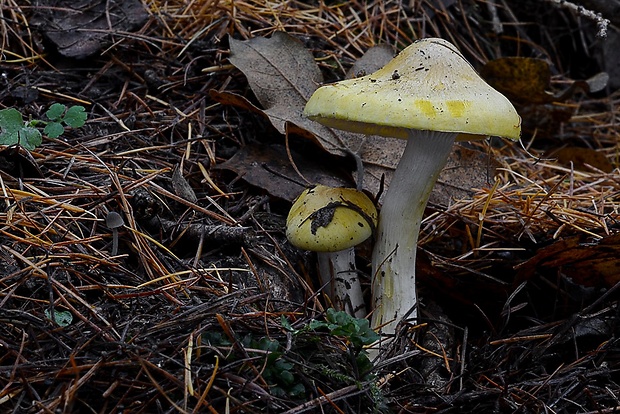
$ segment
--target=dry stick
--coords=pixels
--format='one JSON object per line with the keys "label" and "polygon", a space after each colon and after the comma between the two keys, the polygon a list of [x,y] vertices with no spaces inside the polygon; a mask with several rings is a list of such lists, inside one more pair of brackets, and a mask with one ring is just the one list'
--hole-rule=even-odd
{"label": "dry stick", "polygon": [[180,223],[175,221],[163,219],[156,217],[147,222],[148,228],[160,228],[167,233],[175,232],[177,234],[181,232],[186,236],[192,240],[198,242],[202,239],[211,242],[220,243],[225,245],[234,244],[244,244],[254,233],[251,227],[236,227],[223,224],[212,225],[197,223]]}
{"label": "dry stick", "polygon": [[493,29],[493,32],[497,35],[503,34],[503,27],[502,23],[499,18],[496,5],[495,0],[489,0],[486,2],[488,11],[491,16],[491,20]]}
{"label": "dry stick", "polygon": [[347,397],[353,396],[358,394],[364,392],[364,389],[360,389],[359,385],[352,385],[346,387],[313,399],[283,413],[284,414],[297,414],[305,412],[316,409],[318,407],[330,402],[336,401],[342,398]]}
{"label": "dry stick", "polygon": [[545,0],[556,6],[556,7],[566,9],[580,16],[582,16],[594,21],[597,25],[597,37],[602,38],[607,38],[607,29],[610,22],[608,19],[602,17],[601,13],[596,13],[583,7],[584,6],[579,6],[571,2],[564,0]]}
{"label": "dry stick", "polygon": [[463,344],[461,350],[461,359],[459,381],[459,391],[462,391],[464,386],[463,382],[466,365],[466,356],[468,340],[468,329],[466,325],[463,334]]}
{"label": "dry stick", "polygon": [[618,13],[620,6],[620,0],[579,0],[579,3],[583,5],[586,8],[594,11],[598,14],[608,17],[612,24],[616,26],[620,26],[620,13]]}

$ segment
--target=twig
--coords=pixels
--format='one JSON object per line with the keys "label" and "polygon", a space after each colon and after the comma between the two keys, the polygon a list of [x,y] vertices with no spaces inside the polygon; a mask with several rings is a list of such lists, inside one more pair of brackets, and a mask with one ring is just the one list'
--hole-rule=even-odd
{"label": "twig", "polygon": [[499,18],[496,5],[495,0],[490,0],[486,2],[488,11],[491,16],[491,20],[493,29],[493,32],[497,35],[503,34],[503,26]]}
{"label": "twig", "polygon": [[197,223],[180,223],[175,221],[163,219],[157,217],[150,220],[147,224],[150,228],[155,229],[159,228],[167,233],[174,232],[175,235],[179,233],[183,234],[192,240],[197,241],[203,238],[207,241],[224,245],[235,244],[243,244],[247,243],[249,238],[254,234],[250,227],[236,227],[225,225],[208,225]]}
{"label": "twig", "polygon": [[459,378],[459,391],[462,391],[464,386],[463,382],[466,366],[466,361],[467,357],[466,355],[467,351],[468,337],[468,328],[465,326],[463,334],[463,343],[461,351],[461,360]]}
{"label": "twig", "polygon": [[283,413],[284,414],[298,414],[312,410],[316,410],[317,407],[321,406],[326,403],[336,401],[346,396],[350,396],[364,392],[364,389],[360,389],[357,385],[351,385],[322,396],[315,398],[300,405]]}
{"label": "twig", "polygon": [[597,37],[602,38],[607,38],[607,29],[610,22],[608,19],[602,17],[601,13],[596,13],[581,6],[565,0],[545,0],[553,4],[557,7],[569,10],[574,13],[592,20],[597,24]]}

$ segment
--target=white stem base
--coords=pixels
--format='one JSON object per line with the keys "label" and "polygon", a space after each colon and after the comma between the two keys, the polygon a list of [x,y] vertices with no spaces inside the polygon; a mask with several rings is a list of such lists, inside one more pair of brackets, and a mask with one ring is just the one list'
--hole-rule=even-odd
{"label": "white stem base", "polygon": [[363,318],[367,315],[361,286],[355,264],[355,253],[353,248],[345,250],[331,253],[322,252],[317,254],[319,266],[319,272],[322,284],[326,286],[328,295],[332,302],[335,309],[344,311],[353,316],[359,318]]}
{"label": "white stem base", "polygon": [[[408,313],[408,318],[413,320],[417,319],[417,301],[415,279],[415,269],[417,241],[424,210],[431,192],[440,172],[446,163],[457,134],[426,131],[410,131],[408,143],[384,198],[379,218],[376,242],[373,253],[372,292],[374,310],[372,316],[372,326],[381,333],[389,335],[394,334],[397,325]],[[384,338],[379,345],[382,350],[390,339]]]}

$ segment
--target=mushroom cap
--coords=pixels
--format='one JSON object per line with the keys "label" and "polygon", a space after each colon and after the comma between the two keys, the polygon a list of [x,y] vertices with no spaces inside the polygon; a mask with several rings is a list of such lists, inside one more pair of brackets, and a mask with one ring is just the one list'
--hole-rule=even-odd
{"label": "mushroom cap", "polygon": [[114,211],[110,211],[107,215],[105,220],[106,222],[106,226],[110,229],[116,229],[124,225],[125,224],[123,219],[121,215],[118,213]]}
{"label": "mushroom cap", "polygon": [[426,38],[415,42],[406,48],[382,68],[372,74],[358,78],[345,80],[318,88],[307,103],[304,110],[306,116],[327,126],[354,132],[406,139],[410,129],[461,133],[459,140],[482,139],[490,135],[519,140],[521,119],[508,99],[489,85],[482,79],[454,45],[445,40],[437,38]]}
{"label": "mushroom cap", "polygon": [[374,204],[363,192],[350,188],[335,188],[322,185],[318,185],[304,191],[294,202],[287,218],[286,235],[291,244],[301,249],[320,252],[334,252],[347,249],[361,243],[372,235],[377,223],[378,214]]}

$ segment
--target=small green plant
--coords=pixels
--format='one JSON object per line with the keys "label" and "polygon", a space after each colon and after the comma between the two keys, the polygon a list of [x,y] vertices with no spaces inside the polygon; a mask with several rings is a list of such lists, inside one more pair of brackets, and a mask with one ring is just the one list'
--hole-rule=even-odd
{"label": "small green plant", "polygon": [[43,133],[52,138],[56,138],[63,134],[66,126],[74,128],[78,128],[84,125],[87,115],[83,106],[73,106],[68,108],[62,104],[56,103],[51,105],[45,114],[49,121],[39,120],[32,120],[25,122],[21,113],[16,108],[9,108],[0,110],[0,145],[11,145],[18,144],[28,150],[33,150],[42,143],[42,134],[38,127],[43,127]]}
{"label": "small green plant", "polygon": [[298,334],[304,332],[327,329],[331,335],[340,337],[345,339],[350,343],[349,352],[357,368],[360,373],[367,373],[371,371],[373,366],[368,357],[368,353],[362,348],[366,345],[369,345],[375,342],[380,338],[378,334],[370,328],[368,319],[356,318],[342,311],[337,311],[330,307],[326,312],[325,321],[313,320],[305,327],[299,330],[293,329],[289,321],[284,317],[280,318],[283,327],[294,334]]}
{"label": "small green plant", "polygon": [[46,317],[54,322],[58,325],[62,327],[67,327],[72,323],[73,319],[73,315],[68,311],[61,311],[54,309],[53,312],[53,317],[48,308],[44,312]]}
{"label": "small green plant", "polygon": [[332,308],[328,308],[326,314],[326,320],[322,321],[314,320],[309,323],[309,328],[315,330],[327,328],[332,335],[344,337],[350,341],[354,348],[361,350],[364,345],[369,345],[375,342],[379,339],[379,335],[370,328],[368,319],[356,318],[342,311],[337,311]]}
{"label": "small green plant", "polygon": [[370,328],[368,319],[356,318],[343,311],[337,311],[332,308],[327,309],[325,321],[320,321],[314,320],[309,323],[308,327],[313,330],[328,329],[331,335],[343,337],[349,341],[350,345],[349,352],[357,367],[357,371],[362,374],[370,372],[373,367],[367,352],[362,348],[366,345],[370,345],[380,339],[379,335],[375,331]]}
{"label": "small green plant", "polygon": [[270,386],[270,393],[277,397],[283,397],[287,395],[291,397],[302,397],[305,393],[305,389],[304,385],[300,383],[295,373],[294,364],[286,360],[283,356],[281,344],[277,340],[266,338],[262,338],[257,341],[247,336],[243,342],[247,342],[247,346],[264,351],[268,351],[262,373],[262,377]]}
{"label": "small green plant", "polygon": [[380,339],[379,335],[371,329],[368,319],[356,318],[344,312],[329,308],[326,312],[324,320],[313,320],[299,328],[295,328],[283,314],[281,318],[282,327],[296,338],[305,340],[307,346],[296,346],[296,352],[309,356],[313,354],[316,358],[316,346],[312,344],[322,340],[317,331],[327,332],[327,334],[345,341],[348,354],[348,358],[326,360],[313,358],[304,363],[304,370],[314,372],[324,378],[348,385],[353,384],[360,386],[365,383],[369,389],[370,405],[369,412],[383,413],[388,411],[381,390],[377,387],[373,364],[370,360],[364,346],[370,345]]}

